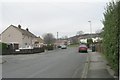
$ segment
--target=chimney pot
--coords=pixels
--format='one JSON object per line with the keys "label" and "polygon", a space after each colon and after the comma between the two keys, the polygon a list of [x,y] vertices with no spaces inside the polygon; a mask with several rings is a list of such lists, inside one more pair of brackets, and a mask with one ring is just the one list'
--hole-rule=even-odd
{"label": "chimney pot", "polygon": [[17,27],[21,29],[21,25],[17,25],[19,26]]}
{"label": "chimney pot", "polygon": [[30,31],[28,30],[30,29],[26,28],[27,31]]}

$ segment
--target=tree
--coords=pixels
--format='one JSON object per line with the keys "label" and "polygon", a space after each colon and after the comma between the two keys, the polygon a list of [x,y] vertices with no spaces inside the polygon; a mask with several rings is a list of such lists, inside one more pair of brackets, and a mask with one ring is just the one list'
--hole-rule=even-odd
{"label": "tree", "polygon": [[76,35],[81,35],[85,33],[82,31],[78,31]]}
{"label": "tree", "polygon": [[43,35],[43,37],[45,44],[53,44],[55,40],[55,39],[52,33],[47,33]]}
{"label": "tree", "polygon": [[68,39],[68,36],[63,36],[62,39]]}
{"label": "tree", "polygon": [[71,39],[71,43],[74,44],[78,44],[79,42],[78,43],[78,38],[76,37],[72,37]]}

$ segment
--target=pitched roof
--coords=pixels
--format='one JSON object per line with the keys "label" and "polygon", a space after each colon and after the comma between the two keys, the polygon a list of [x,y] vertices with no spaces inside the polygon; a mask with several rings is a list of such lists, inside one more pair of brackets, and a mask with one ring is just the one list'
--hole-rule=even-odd
{"label": "pitched roof", "polygon": [[78,35],[68,38],[68,39],[81,38],[81,39],[84,38],[90,38],[91,35],[93,37],[91,38],[100,37],[101,33],[94,33],[92,34],[88,34]]}
{"label": "pitched roof", "polygon": [[13,25],[9,25],[15,28],[20,31],[23,35],[25,35],[36,38],[36,36],[29,31],[22,29]]}
{"label": "pitched roof", "polygon": [[42,38],[38,37],[36,37],[38,43],[39,42],[44,43],[44,40]]}
{"label": "pitched roof", "polygon": [[67,40],[56,40],[55,43],[60,43],[67,42]]}

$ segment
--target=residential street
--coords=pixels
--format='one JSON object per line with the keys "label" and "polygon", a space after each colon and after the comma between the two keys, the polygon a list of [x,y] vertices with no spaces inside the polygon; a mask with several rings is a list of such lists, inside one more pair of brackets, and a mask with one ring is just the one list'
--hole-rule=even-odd
{"label": "residential street", "polygon": [[9,2],[2,0],[1,5],[0,4],[2,18],[0,20],[1,24],[0,35],[0,79],[22,79],[26,80],[31,79],[37,79],[41,78],[44,79],[54,78],[59,79],[57,78],[68,79],[83,79],[81,80],[87,79],[118,80],[120,71],[120,32],[120,15],[119,17],[120,11],[120,0],[31,0],[8,0]]}
{"label": "residential street", "polygon": [[69,47],[66,49],[62,49],[64,50],[59,49],[42,53],[37,54],[23,55],[8,55],[3,57],[4,61],[5,59],[6,61],[2,66],[2,77],[5,78],[80,78],[82,74],[85,64],[87,58],[87,54],[85,53],[78,53],[78,48],[76,47]]}

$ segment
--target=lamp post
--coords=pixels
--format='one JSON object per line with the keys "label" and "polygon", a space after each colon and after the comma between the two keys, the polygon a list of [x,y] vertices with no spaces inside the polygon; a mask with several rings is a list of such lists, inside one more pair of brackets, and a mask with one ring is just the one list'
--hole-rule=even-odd
{"label": "lamp post", "polygon": [[58,39],[58,31],[57,33],[57,41]]}
{"label": "lamp post", "polygon": [[[91,21],[87,21],[90,23],[90,38],[92,41],[92,30]],[[93,47],[92,46],[93,44],[91,42],[91,48],[93,52]]]}
{"label": "lamp post", "polygon": [[91,21],[87,21],[90,23],[90,37],[92,40],[92,30]]}

